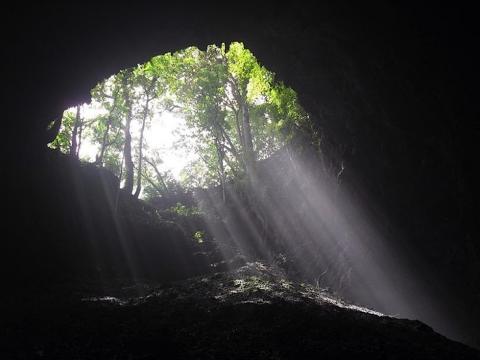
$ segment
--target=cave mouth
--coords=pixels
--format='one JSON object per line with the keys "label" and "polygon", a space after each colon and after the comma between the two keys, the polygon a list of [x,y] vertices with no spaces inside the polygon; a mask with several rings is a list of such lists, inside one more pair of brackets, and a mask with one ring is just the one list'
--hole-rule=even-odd
{"label": "cave mouth", "polygon": [[[112,219],[99,210],[95,199],[90,205],[94,215],[87,214],[82,201],[79,209],[87,228],[83,233],[90,237],[95,260],[103,263],[94,265],[105,278],[107,273],[131,273],[134,278],[175,279],[233,268],[259,260],[274,264],[297,278],[333,292],[348,300],[384,313],[419,319],[445,328],[449,326],[432,298],[404,261],[407,255],[398,250],[369,216],[367,204],[363,204],[340,185],[346,165],[336,167],[323,153],[320,128],[302,108],[294,90],[275,79],[275,74],[264,68],[241,42],[210,46],[203,50],[194,47],[153,57],[145,63],[123,70],[98,84],[91,92],[92,102],[65,110],[58,136],[48,146],[64,154],[68,158],[97,169],[105,169],[117,179],[113,193],[113,205],[106,206]],[[97,194],[93,191],[75,189],[75,193]]]}
{"label": "cave mouth", "polygon": [[210,45],[204,51],[194,47],[153,57],[145,63],[121,71],[96,85],[92,90],[90,103],[72,107],[64,111],[60,130],[57,136],[48,146],[80,160],[108,169],[118,177],[123,188],[137,197],[145,198],[160,197],[177,187],[188,189],[217,185],[223,187],[227,181],[247,175],[256,162],[264,160],[288,145],[300,133],[308,134],[312,125],[307,114],[298,103],[296,93],[290,88],[275,80],[275,75],[261,65],[252,53],[240,41],[228,45]]}

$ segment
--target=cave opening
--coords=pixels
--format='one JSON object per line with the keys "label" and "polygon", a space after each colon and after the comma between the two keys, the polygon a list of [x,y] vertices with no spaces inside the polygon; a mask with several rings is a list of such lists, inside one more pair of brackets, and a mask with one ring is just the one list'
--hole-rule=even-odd
{"label": "cave opening", "polygon": [[[478,354],[436,333],[479,347],[477,179],[474,166],[477,146],[475,119],[475,62],[473,14],[466,6],[421,6],[324,2],[229,7],[204,4],[194,7],[164,3],[142,7],[51,5],[19,8],[17,21],[6,23],[7,99],[11,102],[3,138],[6,220],[1,262],[7,279],[2,297],[4,340],[1,351],[8,358],[151,358],[177,354],[169,358],[350,358],[354,357],[477,358]],[[145,94],[120,76],[90,92],[94,85],[120,69],[133,77],[153,54],[165,54],[193,43],[202,52],[217,40],[228,42],[242,38],[259,60],[295,91],[312,124],[305,134],[283,130],[287,145],[264,156],[254,151],[254,171],[249,172],[240,153],[232,167],[224,160],[225,180],[222,184],[214,139],[209,149],[187,150],[177,136],[190,121],[175,107],[154,116],[154,99],[147,108],[142,155],[138,151]],[[123,91],[136,106],[131,105],[131,161],[125,161],[124,121],[128,112]],[[116,124],[107,120],[114,101],[102,100],[108,109],[91,109],[102,93],[112,98],[117,87]],[[47,127],[65,108],[79,104],[75,141],[71,137],[77,118],[76,105]],[[199,136],[183,134],[183,140],[199,140]],[[187,166],[202,155],[194,169]],[[268,107],[260,100],[251,107]]]}
{"label": "cave opening", "polygon": [[123,187],[135,185],[134,197],[160,196],[176,185],[188,189],[223,184],[231,178],[245,176],[255,162],[265,160],[300,136],[312,133],[311,141],[318,141],[318,130],[312,131],[314,127],[308,116],[298,103],[296,92],[275,79],[274,73],[261,66],[253,54],[237,41],[227,46],[210,45],[203,51],[195,47],[154,57],[145,63],[123,70],[98,84],[91,92],[92,102],[65,110],[57,137],[47,146],[78,159],[106,168],[119,177]]}
{"label": "cave opening", "polygon": [[[98,210],[82,209],[83,223],[111,227],[114,231],[102,230],[99,234],[114,238],[106,247],[98,237],[97,230],[86,229],[94,256],[95,275],[103,279],[123,278],[159,280],[188,278],[193,275],[236,269],[246,264],[265,262],[279,268],[289,276],[305,281],[349,301],[380,312],[415,318],[420,314],[431,323],[445,325],[434,302],[403,261],[404,254],[386,239],[375,219],[369,218],[368,207],[341,185],[345,162],[327,160],[322,148],[323,133],[300,105],[294,90],[275,79],[275,74],[261,65],[252,53],[239,41],[228,45],[210,45],[203,50],[194,47],[153,57],[143,64],[122,71],[101,82],[91,91],[92,102],[65,110],[57,137],[47,145],[94,174],[101,169],[101,194],[109,205],[99,218]],[[179,229],[162,236],[155,232],[145,235],[138,222],[162,228],[168,223]],[[83,198],[88,191],[78,178],[75,183],[77,197]],[[80,171],[75,177],[86,178]]]}

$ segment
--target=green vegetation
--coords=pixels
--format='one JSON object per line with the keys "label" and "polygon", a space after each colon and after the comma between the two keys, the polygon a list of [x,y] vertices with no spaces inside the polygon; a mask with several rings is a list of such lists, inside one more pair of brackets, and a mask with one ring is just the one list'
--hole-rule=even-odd
{"label": "green vegetation", "polygon": [[[299,106],[295,92],[283,84],[276,81],[273,73],[262,67],[252,53],[242,43],[234,42],[229,47],[212,45],[203,51],[195,47],[154,57],[144,64],[124,70],[100,83],[91,91],[93,101],[89,104],[65,111],[59,135],[49,146],[75,157],[106,167],[119,177],[125,191],[137,197],[142,196],[152,197],[173,191],[180,186],[188,188],[220,185],[224,190],[226,181],[232,178],[241,178],[254,172],[257,161],[267,158],[291,140],[297,130],[311,132],[311,124],[306,113]],[[184,121],[184,127],[176,130],[176,138],[173,145],[161,151],[153,149],[147,138],[146,134],[162,114],[172,114]],[[181,147],[186,153],[195,155],[184,167],[177,178],[163,165],[171,152]],[[80,152],[88,145],[90,154]]]}
{"label": "green vegetation", "polygon": [[199,230],[195,232],[193,236],[194,240],[200,244],[202,244],[204,242],[205,234],[206,236],[205,231],[203,231]]}
{"label": "green vegetation", "polygon": [[187,217],[193,216],[202,214],[201,213],[200,211],[201,210],[196,207],[189,207],[179,202],[177,202],[175,206],[173,206],[166,211],[168,211],[177,215]]}

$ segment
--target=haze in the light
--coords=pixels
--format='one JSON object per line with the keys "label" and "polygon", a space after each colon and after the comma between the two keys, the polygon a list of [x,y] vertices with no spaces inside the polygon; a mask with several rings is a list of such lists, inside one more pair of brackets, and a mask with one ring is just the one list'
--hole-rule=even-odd
{"label": "haze in the light", "polygon": [[[170,171],[172,175],[176,180],[180,179],[182,170],[191,162],[196,160],[199,156],[194,152],[189,150],[193,146],[194,138],[187,136],[182,146],[176,146],[176,143],[180,140],[181,134],[189,134],[184,119],[180,114],[166,111],[162,112],[155,112],[152,118],[150,126],[145,130],[144,139],[145,144],[143,152],[147,155],[155,153],[160,156],[161,161],[158,165],[159,170],[164,171]],[[81,107],[81,116],[87,122],[100,116],[107,113],[105,109],[97,103],[93,102],[90,104],[83,104]],[[99,151],[99,146],[85,138],[82,142],[79,155],[81,159],[89,161],[94,161]],[[132,134],[137,134],[139,131],[140,124],[132,121],[131,130]],[[76,108],[70,108],[66,110],[75,114]]]}

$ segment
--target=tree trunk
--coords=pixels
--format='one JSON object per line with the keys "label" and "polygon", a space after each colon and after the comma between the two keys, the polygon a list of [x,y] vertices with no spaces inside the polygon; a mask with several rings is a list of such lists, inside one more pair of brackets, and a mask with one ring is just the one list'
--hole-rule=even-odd
{"label": "tree trunk", "polygon": [[79,157],[79,155],[82,143],[82,138],[84,127],[84,123],[82,122],[79,127],[78,134],[78,143],[76,151],[76,156]]}
{"label": "tree trunk", "polygon": [[242,99],[242,121],[244,145],[244,154],[246,170],[248,174],[252,174],[254,169],[255,157],[253,146],[249,114],[248,105],[244,99]]}
{"label": "tree trunk", "polygon": [[106,128],[103,135],[102,140],[100,151],[100,153],[96,160],[96,161],[99,165],[103,166],[103,160],[107,145],[108,134],[111,126],[112,121],[112,117],[110,114],[107,120]]}
{"label": "tree trunk", "polygon": [[124,148],[125,170],[125,184],[123,189],[128,193],[131,194],[133,190],[134,176],[134,164],[132,158],[131,143],[132,137],[131,139],[130,127],[132,119],[132,102],[128,88],[128,83],[130,79],[130,72],[127,72],[124,76],[122,80],[123,84],[123,93],[126,107],[127,111],[125,125],[124,129],[125,141]]}
{"label": "tree trunk", "polygon": [[[168,188],[163,178],[163,177],[153,161],[151,161],[147,158],[145,158],[145,160],[154,170],[156,174],[158,182],[159,181],[160,181],[165,190],[165,192],[168,192]],[[157,185],[156,187],[155,185],[154,187],[158,189]]]}
{"label": "tree trunk", "polygon": [[141,130],[140,129],[139,152],[139,159],[137,177],[137,186],[134,195],[137,199],[141,191],[142,168],[143,162],[143,147],[144,131],[149,110],[149,104],[151,100],[150,95],[154,88],[156,83],[156,78],[153,78],[147,90],[146,94],[146,98],[144,110],[143,114]]}
{"label": "tree trunk", "polygon": [[160,197],[165,191],[158,187],[158,185],[153,182],[155,181],[153,181],[144,174],[142,174],[142,177],[149,183],[150,183],[155,190],[158,194]]}
{"label": "tree trunk", "polygon": [[137,182],[136,189],[134,195],[137,199],[138,198],[141,191],[142,166],[143,158],[143,144],[144,132],[146,121],[146,119],[148,115],[148,104],[149,100],[147,99],[143,115],[142,124],[140,132],[139,147],[139,156],[138,163],[137,178]]}
{"label": "tree trunk", "polygon": [[119,89],[116,87],[112,94],[113,103],[111,108],[107,119],[106,128],[103,134],[100,152],[96,160],[96,163],[102,166],[103,166],[103,159],[105,155],[106,149],[109,144],[107,143],[108,141],[108,137],[109,133],[113,120],[114,115],[113,114],[117,106],[118,96]]}
{"label": "tree trunk", "polygon": [[76,110],[76,116],[72,132],[71,139],[70,151],[70,155],[73,156],[77,157],[77,136],[78,130],[80,123],[80,107],[81,106],[77,105]]}
{"label": "tree trunk", "polygon": [[222,199],[224,203],[226,199],[225,194],[225,186],[226,180],[225,169],[224,165],[225,151],[223,147],[223,145],[218,136],[216,136],[215,140],[215,144],[217,152],[219,171],[220,180],[222,191]]}
{"label": "tree trunk", "polygon": [[240,125],[239,116],[240,111],[235,111],[235,122],[236,128],[238,135],[239,142],[242,149],[244,148],[244,138],[243,133],[241,129],[242,126]]}

